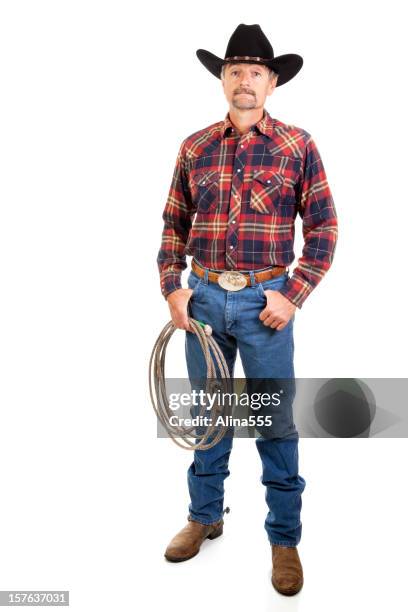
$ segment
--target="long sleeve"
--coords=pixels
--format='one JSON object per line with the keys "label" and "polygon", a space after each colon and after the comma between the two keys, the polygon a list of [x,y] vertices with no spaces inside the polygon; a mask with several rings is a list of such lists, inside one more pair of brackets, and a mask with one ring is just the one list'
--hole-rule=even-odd
{"label": "long sleeve", "polygon": [[302,254],[291,276],[280,292],[300,309],[308,296],[321,280],[331,265],[336,248],[338,229],[337,216],[332,196],[319,152],[311,136],[306,145],[305,155],[303,161],[303,172],[298,193],[298,211],[303,223],[302,227],[304,242]]}
{"label": "long sleeve", "polygon": [[157,263],[159,270],[161,291],[165,299],[173,291],[181,288],[181,273],[187,267],[185,249],[192,223],[191,217],[194,212],[188,184],[188,179],[186,170],[185,139],[180,146],[166,204],[162,216],[164,223],[161,245],[157,258]]}

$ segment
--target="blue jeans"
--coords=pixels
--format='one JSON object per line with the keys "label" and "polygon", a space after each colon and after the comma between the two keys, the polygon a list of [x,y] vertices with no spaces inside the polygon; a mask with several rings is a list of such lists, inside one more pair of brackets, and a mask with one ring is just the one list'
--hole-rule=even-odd
{"label": "blue jeans", "polygon": [[[251,284],[238,291],[226,291],[218,283],[208,282],[208,269],[204,269],[206,274],[202,279],[191,270],[188,279],[188,287],[194,289],[189,302],[190,317],[211,324],[214,338],[221,348],[228,365],[230,376],[234,377],[234,368],[238,349],[246,378],[277,378],[294,379],[294,352],[293,329],[294,317],[281,331],[265,326],[258,317],[267,302],[264,289],[278,290],[288,279],[288,272],[258,284],[251,272]],[[256,444],[262,463],[261,483],[266,487],[266,502],[269,509],[265,522],[265,527],[270,543],[296,547],[301,538],[302,525],[300,515],[302,505],[301,496],[307,482],[298,474],[298,444],[299,436],[293,420],[291,403],[281,403],[281,410],[274,414],[275,429],[268,436],[256,438]],[[227,435],[211,449],[194,451],[194,459],[187,472],[188,487],[190,495],[189,514],[192,519],[207,525],[220,520],[223,515],[224,493],[224,479],[230,475],[228,466],[233,440],[232,435]],[[203,378],[207,375],[206,363],[196,335],[192,332],[186,332],[185,349],[189,380]]]}

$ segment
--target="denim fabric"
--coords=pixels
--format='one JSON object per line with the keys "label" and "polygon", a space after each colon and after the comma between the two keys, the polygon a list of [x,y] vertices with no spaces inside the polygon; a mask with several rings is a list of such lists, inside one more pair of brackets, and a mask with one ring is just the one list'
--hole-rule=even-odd
{"label": "denim fabric", "polygon": [[[262,283],[257,283],[251,272],[251,285],[235,292],[226,290],[217,284],[208,281],[208,269],[205,269],[205,275],[202,279],[191,270],[188,279],[188,287],[193,290],[188,306],[190,317],[211,324],[214,338],[219,345],[226,359],[231,377],[233,377],[238,349],[245,377],[294,379],[294,350],[293,331],[294,317],[280,332],[264,325],[258,315],[267,304],[265,289],[280,290],[288,279],[288,272]],[[262,463],[261,483],[266,487],[265,497],[269,510],[264,523],[269,542],[288,546],[296,546],[301,538],[302,526],[300,515],[302,505],[301,496],[307,482],[298,474],[298,445],[299,435],[293,421],[291,401],[282,403],[274,413],[274,426],[267,436],[258,437],[255,441]],[[190,496],[189,513],[192,519],[204,524],[210,524],[221,519],[223,515],[224,493],[224,479],[230,475],[228,465],[234,437],[227,435],[211,449],[194,451],[194,459],[187,472],[187,479]],[[189,381],[206,377],[207,371],[204,357],[196,335],[186,331],[185,350]]]}

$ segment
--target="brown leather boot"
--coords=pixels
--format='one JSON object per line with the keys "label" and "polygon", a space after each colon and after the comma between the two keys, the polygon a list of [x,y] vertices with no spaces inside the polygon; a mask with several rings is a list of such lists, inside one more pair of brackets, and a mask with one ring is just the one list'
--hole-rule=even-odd
{"label": "brown leather boot", "polygon": [[193,557],[199,552],[201,545],[206,538],[211,540],[220,536],[223,532],[223,519],[210,525],[206,525],[192,520],[188,515],[188,524],[179,532],[175,535],[169,544],[165,552],[165,557],[168,561],[177,562],[188,560]]}
{"label": "brown leather boot", "polygon": [[300,591],[303,585],[303,571],[298,552],[296,547],[290,547],[272,544],[272,561],[273,565],[272,578],[272,584],[277,591],[284,595],[293,595]]}

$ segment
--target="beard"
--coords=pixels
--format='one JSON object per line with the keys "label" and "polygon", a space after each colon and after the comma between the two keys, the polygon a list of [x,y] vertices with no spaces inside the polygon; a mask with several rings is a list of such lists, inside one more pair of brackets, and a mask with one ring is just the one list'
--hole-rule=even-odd
{"label": "beard", "polygon": [[251,109],[256,108],[256,97],[252,94],[238,95],[240,94],[234,94],[232,101],[232,105],[236,108],[242,110],[247,109]]}

